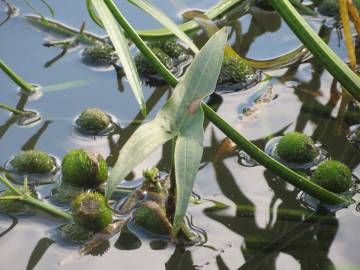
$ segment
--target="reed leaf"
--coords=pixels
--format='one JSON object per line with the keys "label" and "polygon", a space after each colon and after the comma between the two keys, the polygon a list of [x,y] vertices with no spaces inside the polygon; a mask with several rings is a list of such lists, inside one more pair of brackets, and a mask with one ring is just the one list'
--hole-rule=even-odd
{"label": "reed leaf", "polygon": [[146,106],[139,76],[128,46],[128,42],[120,28],[109,10],[105,4],[103,0],[93,0],[93,4],[107,32],[118,55],[121,62],[130,85],[139,104],[141,108],[143,115],[146,115]]}

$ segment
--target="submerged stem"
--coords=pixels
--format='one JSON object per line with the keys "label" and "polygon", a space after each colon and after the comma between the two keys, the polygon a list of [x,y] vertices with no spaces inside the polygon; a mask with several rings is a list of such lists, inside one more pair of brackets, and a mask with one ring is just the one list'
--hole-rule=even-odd
{"label": "submerged stem", "polygon": [[0,108],[4,109],[13,113],[17,115],[26,115],[26,112],[13,108],[3,103],[0,103]]}
{"label": "submerged stem", "polygon": [[0,69],[2,69],[9,77],[14,82],[22,89],[26,91],[31,93],[35,91],[35,88],[29,83],[24,80],[9,67],[8,67],[2,59],[0,59]]}
{"label": "submerged stem", "polygon": [[[317,185],[300,175],[285,166],[272,158],[265,153],[259,148],[244,137],[206,104],[202,102],[201,106],[204,111],[206,117],[225,134],[257,161],[262,165],[277,175],[281,177],[286,181],[290,183],[325,203],[336,204],[340,204],[347,203],[347,200]],[[178,82],[177,78],[166,68],[154,54],[140,37],[136,31],[127,21],[112,0],[104,0],[104,1],[117,21],[142,53],[146,56],[153,66],[170,86],[175,87]]]}

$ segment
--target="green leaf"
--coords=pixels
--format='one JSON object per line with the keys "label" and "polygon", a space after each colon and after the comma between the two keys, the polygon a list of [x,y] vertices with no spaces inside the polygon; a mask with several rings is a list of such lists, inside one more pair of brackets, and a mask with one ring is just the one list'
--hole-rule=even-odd
{"label": "green leaf", "polygon": [[146,106],[140,81],[138,73],[133,60],[129,51],[128,42],[119,26],[111,13],[103,1],[104,0],[93,0],[93,4],[109,36],[122,64],[124,71],[131,86],[135,96],[141,108],[143,115],[146,115]]}
{"label": "green leaf", "polygon": [[[180,207],[176,215],[176,219],[180,220],[180,224],[185,213],[193,184],[200,162],[202,154],[202,145],[203,133],[202,126],[204,117],[200,105],[203,98],[211,94],[215,89],[217,78],[219,74],[223,56],[223,52],[227,35],[225,30],[220,30],[204,47],[194,59],[187,71],[174,90],[172,95],[155,117],[155,119],[136,130],[121,150],[117,161],[111,173],[107,183],[106,194],[108,200],[118,184],[135,166],[146,158],[161,145],[173,138],[179,136],[178,142],[179,148],[175,150],[175,161],[180,167],[182,172],[186,168],[186,175],[176,175],[180,184],[178,188],[180,193],[179,203]],[[186,162],[191,161],[191,166]]]}
{"label": "green leaf", "polygon": [[130,2],[137,6],[150,15],[155,19],[162,24],[173,33],[192,50],[195,54],[199,52],[199,50],[188,36],[184,33],[182,29],[180,29],[178,25],[173,22],[170,18],[154,5],[150,2],[146,0],[129,0],[129,2]]}

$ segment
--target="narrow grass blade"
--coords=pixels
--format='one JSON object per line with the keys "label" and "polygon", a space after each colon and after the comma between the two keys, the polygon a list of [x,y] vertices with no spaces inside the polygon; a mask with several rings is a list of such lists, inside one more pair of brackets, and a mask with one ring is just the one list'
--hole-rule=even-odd
{"label": "narrow grass blade", "polygon": [[130,2],[137,6],[150,15],[155,19],[162,24],[173,33],[195,53],[195,54],[199,52],[199,50],[188,36],[180,29],[178,25],[173,22],[170,18],[154,5],[150,2],[147,0],[129,0],[129,2]]}
{"label": "narrow grass blade", "polygon": [[137,100],[140,105],[143,115],[146,115],[146,106],[142,90],[141,84],[136,67],[129,51],[128,42],[119,26],[103,0],[93,0],[93,4],[113,44],[123,66],[125,73],[134,93]]}

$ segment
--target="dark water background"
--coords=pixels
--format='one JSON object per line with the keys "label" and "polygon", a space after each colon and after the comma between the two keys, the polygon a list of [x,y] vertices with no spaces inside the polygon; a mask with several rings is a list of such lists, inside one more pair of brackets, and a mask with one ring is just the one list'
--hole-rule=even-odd
{"label": "dark water background", "polygon": [[[280,209],[304,210],[296,189],[277,178],[262,167],[247,168],[238,163],[238,150],[218,158],[217,162],[213,162],[225,137],[215,126],[207,124],[205,138],[204,165],[197,175],[194,191],[203,198],[219,201],[231,207],[223,210],[213,210],[210,202],[190,207],[194,225],[205,230],[208,238],[204,245],[182,248],[166,243],[155,242],[145,235],[123,234],[111,240],[109,249],[101,256],[87,256],[60,268],[65,269],[238,269],[241,265],[245,269],[359,269],[360,259],[358,254],[360,219],[354,205],[338,212],[335,216],[324,221],[306,219],[302,216],[284,218]],[[19,94],[16,86],[0,71],[1,101],[14,107],[34,110],[40,113],[43,120],[31,126],[20,127],[7,111],[0,111],[0,165],[4,163],[20,150],[39,148],[60,158],[69,150],[75,148],[84,148],[100,152],[111,166],[115,163],[118,151],[138,125],[129,125],[139,114],[138,106],[126,80],[122,80],[123,88],[119,91],[115,71],[95,71],[80,63],[80,49],[73,50],[50,68],[44,68],[44,64],[59,52],[59,48],[44,48],[42,44],[47,35],[32,28],[20,15],[0,27],[0,54],[6,63],[29,81],[57,91],[48,92],[37,98]],[[288,68],[266,71],[272,76],[273,94],[278,96],[269,103],[256,105],[256,111],[250,116],[242,116],[242,109],[253,106],[251,102],[258,93],[257,89],[217,96],[214,100],[219,107],[217,111],[243,134],[261,147],[265,146],[267,136],[297,130],[312,136],[314,140],[321,142],[332,158],[346,163],[353,170],[355,175],[360,176],[360,152],[345,139],[350,127],[344,122],[341,126],[336,118],[340,102],[339,96],[340,86],[333,83],[333,78],[312,59],[300,64],[295,64]],[[62,221],[40,213],[34,217],[18,217],[17,221],[6,215],[0,214],[0,269],[59,269],[57,263],[73,252],[76,247],[64,244],[54,237],[54,230]],[[243,36],[231,35],[230,42],[241,55],[256,59],[267,59],[279,56],[299,46],[299,42],[276,14],[253,9],[252,13],[233,21],[231,25],[236,31],[242,28]],[[111,136],[97,139],[79,136],[73,129],[73,119],[86,107],[99,107],[118,118],[119,128]],[[74,27],[79,27],[82,22],[86,21],[86,30],[100,34],[104,34],[88,17],[84,1],[63,0],[59,1],[50,1],[56,12],[56,19]],[[178,14],[189,8],[208,9],[218,1],[168,0],[157,0],[153,3],[160,7],[177,22],[182,21]],[[143,89],[151,111],[149,117],[153,117],[169,95],[169,87],[152,88],[144,85]],[[143,168],[156,165],[165,172],[168,168],[169,147],[164,147],[134,169],[133,178],[140,177]],[[154,28],[160,25],[123,1],[119,4],[128,19],[137,28]],[[343,42],[338,43],[338,37],[334,29],[322,29],[329,38],[329,43],[341,57],[347,58]],[[310,110],[303,104],[314,104],[320,107],[329,106],[333,109],[330,117],[325,117]],[[21,0],[13,0],[21,14],[32,13]],[[253,213],[243,215],[237,210],[237,205],[244,205],[254,209]],[[4,6],[0,1],[0,18],[5,17]],[[313,24],[318,30],[321,25],[320,20],[314,20]],[[43,187],[40,191],[45,195],[50,188]],[[6,233],[11,224],[16,226]],[[71,81],[69,88],[63,86]],[[46,14],[41,5],[36,5]]]}

